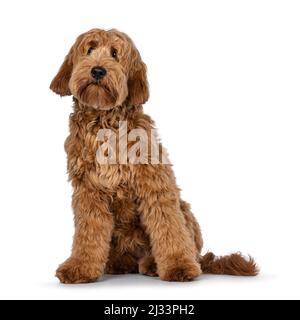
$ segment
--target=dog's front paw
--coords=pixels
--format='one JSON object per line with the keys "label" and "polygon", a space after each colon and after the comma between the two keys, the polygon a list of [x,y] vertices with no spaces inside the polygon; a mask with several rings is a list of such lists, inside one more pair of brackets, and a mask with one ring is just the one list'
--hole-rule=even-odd
{"label": "dog's front paw", "polygon": [[56,276],[60,281],[62,283],[67,284],[71,284],[86,283],[95,282],[98,278],[100,274],[98,270],[92,265],[88,263],[80,261],[79,259],[74,258],[70,258],[58,267],[56,272]]}
{"label": "dog's front paw", "polygon": [[160,269],[159,275],[162,280],[167,281],[174,281],[183,282],[190,281],[196,278],[202,274],[201,268],[199,263],[192,259],[181,259],[176,258],[172,259],[169,259],[166,266]]}

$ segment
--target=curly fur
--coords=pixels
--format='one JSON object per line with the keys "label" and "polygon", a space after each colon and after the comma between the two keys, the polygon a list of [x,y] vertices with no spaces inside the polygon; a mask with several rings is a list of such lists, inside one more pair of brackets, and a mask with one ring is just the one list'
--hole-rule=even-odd
{"label": "curly fur", "polygon": [[[65,148],[68,158],[68,171],[74,190],[72,203],[75,217],[75,232],[71,257],[58,268],[56,274],[62,283],[82,283],[96,281],[104,272],[113,274],[138,272],[151,276],[159,276],[162,280],[173,281],[188,281],[197,277],[203,272],[240,275],[255,275],[257,270],[253,260],[247,261],[239,255],[233,255],[216,260],[212,254],[200,256],[203,244],[200,228],[187,203],[181,200],[180,195],[171,166],[163,164],[138,164],[134,165],[112,164],[103,165],[96,162],[96,153],[99,146],[97,135],[99,129],[113,129],[118,132],[119,121],[127,121],[128,131],[139,128],[144,129],[148,134],[155,126],[150,117],[144,114],[142,106],[148,99],[149,93],[146,72],[146,66],[142,61],[139,53],[132,41],[127,35],[115,30],[106,31],[98,29],[94,29],[79,36],[70,50],[50,87],[53,91],[62,96],[74,95],[74,110],[70,117],[70,134],[65,143]],[[104,66],[108,74],[99,82],[95,82],[90,75],[90,69],[96,65]],[[112,50],[117,51],[117,57],[111,55]]]}

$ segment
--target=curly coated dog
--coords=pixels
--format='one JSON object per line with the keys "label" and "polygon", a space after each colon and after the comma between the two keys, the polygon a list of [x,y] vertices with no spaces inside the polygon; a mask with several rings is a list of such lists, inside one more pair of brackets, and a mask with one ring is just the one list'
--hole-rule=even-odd
{"label": "curly coated dog", "polygon": [[[257,274],[257,267],[252,258],[246,259],[239,254],[216,258],[212,253],[200,256],[203,244],[200,228],[188,204],[181,199],[171,165],[162,161],[164,150],[159,143],[157,135],[153,134],[154,123],[150,117],[144,114],[142,105],[149,99],[149,92],[145,64],[131,39],[125,34],[116,30],[107,30],[94,29],[79,36],[66,57],[50,87],[54,92],[62,96],[72,95],[74,100],[74,110],[70,117],[70,133],[65,143],[65,148],[68,158],[68,171],[74,190],[72,203],[75,217],[75,232],[71,257],[58,267],[56,275],[62,283],[86,283],[95,281],[104,273],[114,274],[139,273],[151,276],[159,276],[162,280],[173,281],[188,281],[206,273],[253,276]],[[125,157],[121,147],[133,148],[139,139],[130,140],[127,134],[137,129],[142,130],[159,144],[159,161],[147,162],[152,154],[153,140],[146,148],[146,155],[141,156],[141,150],[134,148],[130,155],[136,154],[133,162],[129,153]],[[120,122],[126,122],[126,135],[117,138],[114,155],[118,158],[115,163],[108,162],[109,147],[108,139],[100,141],[99,130],[109,130],[115,134],[120,134]],[[108,146],[101,159],[107,157],[106,161],[99,161],[98,153],[103,145]]]}

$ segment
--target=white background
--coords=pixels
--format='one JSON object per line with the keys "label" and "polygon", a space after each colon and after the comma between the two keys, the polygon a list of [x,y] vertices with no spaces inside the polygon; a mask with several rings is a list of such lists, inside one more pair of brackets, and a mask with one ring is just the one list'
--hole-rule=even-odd
{"label": "white background", "polygon": [[[219,1],[128,1],[121,0],[107,1],[11,1],[0,3],[0,33],[1,37],[0,62],[0,141],[1,145],[0,172],[0,298],[94,299],[240,299],[300,298],[299,255],[300,173],[300,18],[300,1],[253,0]],[[60,99],[47,88],[77,35],[94,27],[119,29],[128,33],[134,40],[148,66],[152,97],[144,109],[156,120],[164,145],[168,148],[184,198],[190,202],[203,230],[206,250],[211,249],[217,254],[225,254],[237,250],[254,255],[261,268],[261,275],[256,278],[240,278],[217,276],[205,276],[191,283],[166,283],[159,280],[140,276],[106,276],[96,284],[71,286],[60,285],[54,275],[57,266],[69,256],[73,230],[71,199],[71,188],[67,181],[66,160],[63,144],[68,132],[68,116],[71,111],[71,97]]]}

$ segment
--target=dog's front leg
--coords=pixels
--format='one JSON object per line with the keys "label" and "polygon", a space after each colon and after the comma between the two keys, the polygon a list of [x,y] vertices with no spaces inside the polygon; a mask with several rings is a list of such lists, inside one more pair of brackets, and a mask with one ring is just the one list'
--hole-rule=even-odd
{"label": "dog's front leg", "polygon": [[74,193],[73,198],[73,205],[75,217],[75,232],[71,257],[58,268],[56,275],[62,283],[86,283],[95,281],[103,274],[109,253],[109,249],[113,226],[113,218],[108,207],[108,202],[104,194],[82,188],[78,188]]}
{"label": "dog's front leg", "polygon": [[158,274],[162,280],[173,281],[188,281],[193,279],[201,274],[201,269],[197,260],[199,255],[194,241],[189,233],[185,223],[184,216],[180,209],[179,193],[172,170],[170,166],[158,165],[141,165],[135,167],[136,188],[140,202],[140,208],[141,220],[145,227],[149,235],[152,248],[152,253],[156,262]]}

